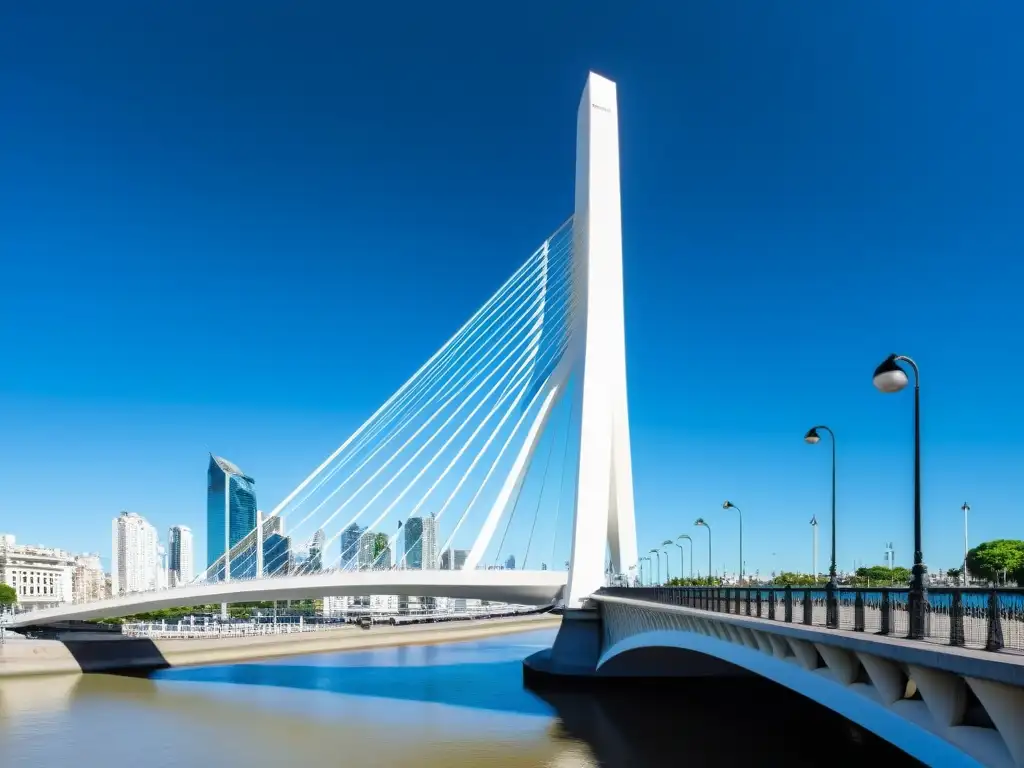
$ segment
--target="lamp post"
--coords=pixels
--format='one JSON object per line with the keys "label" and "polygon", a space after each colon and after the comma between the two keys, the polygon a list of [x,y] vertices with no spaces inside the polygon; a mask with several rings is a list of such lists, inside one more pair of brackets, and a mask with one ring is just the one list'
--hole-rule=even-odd
{"label": "lamp post", "polygon": [[680,552],[680,580],[681,584],[685,577],[684,556],[683,551],[684,549],[682,545],[677,542],[674,542],[675,546],[679,548]]}
{"label": "lamp post", "polygon": [[964,586],[969,586],[967,560],[969,548],[968,539],[968,512],[971,510],[969,504],[965,501],[961,508],[964,514],[964,557],[962,571],[962,582]]}
{"label": "lamp post", "polygon": [[708,562],[708,575],[709,585],[711,584],[712,562],[712,551],[711,528],[709,524],[702,518],[698,518],[693,525],[698,526],[702,526],[707,528],[709,537]]}
{"label": "lamp post", "polygon": [[691,565],[690,572],[690,578],[693,579],[693,543],[692,538],[688,535],[683,534],[677,537],[678,540],[686,539],[689,543],[690,551],[690,561]]}
{"label": "lamp post", "polygon": [[[666,556],[666,572],[665,570],[666,578],[666,585],[671,580],[670,573],[670,565],[669,552],[667,548],[673,544],[673,541],[669,539],[664,540],[661,545],[667,549],[663,552]],[[680,573],[680,578],[682,578],[682,570]]]}
{"label": "lamp post", "polygon": [[915,375],[914,398],[914,543],[915,547],[911,586],[908,592],[909,626],[908,639],[923,639],[925,629],[925,617],[927,596],[925,582],[926,567],[923,562],[922,541],[920,458],[920,376],[917,364],[909,357],[891,354],[874,371],[873,384],[881,393],[894,393],[904,389],[909,382],[908,374],[896,363],[905,361],[913,370]]}
{"label": "lamp post", "polygon": [[643,562],[645,558],[641,556],[638,558],[639,574],[639,586],[644,586],[643,566]]}
{"label": "lamp post", "polygon": [[829,574],[829,579],[826,585],[826,626],[830,628],[839,628],[838,607],[836,597],[837,582],[836,551],[836,451],[835,436],[832,430],[824,425],[818,425],[807,432],[804,439],[809,444],[816,444],[820,441],[819,429],[826,431],[831,436],[832,454],[832,495],[831,518],[831,552]]}
{"label": "lamp post", "polygon": [[[660,551],[655,548],[650,549],[650,553],[655,555],[657,559],[656,562],[656,567],[654,571],[655,577],[655,581],[660,581],[661,577],[660,564]],[[652,586],[654,583],[652,580]]]}
{"label": "lamp post", "polygon": [[815,516],[812,515],[810,523],[812,527],[812,571],[815,585],[817,584],[818,568],[818,523]]}
{"label": "lamp post", "polygon": [[739,581],[742,585],[744,564],[743,559],[743,531],[742,514],[740,509],[729,501],[727,499],[723,504],[723,509],[727,509],[731,508],[736,509],[739,515],[739,557],[740,561],[739,574]]}

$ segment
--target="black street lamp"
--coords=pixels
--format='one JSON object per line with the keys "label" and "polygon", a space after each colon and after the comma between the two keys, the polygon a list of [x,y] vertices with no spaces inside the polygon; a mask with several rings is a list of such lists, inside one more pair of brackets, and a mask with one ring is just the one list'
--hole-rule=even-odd
{"label": "black street lamp", "polygon": [[[665,573],[666,577],[666,585],[671,581],[670,572],[670,560],[668,548],[673,544],[672,540],[668,539],[662,542],[662,546],[667,548],[664,552],[666,556],[666,569]],[[682,578],[682,570],[680,573],[680,578]]]}
{"label": "black street lamp", "polygon": [[829,579],[826,585],[826,626],[832,628],[839,628],[839,622],[837,598],[836,533],[836,453],[835,436],[832,430],[824,425],[818,425],[807,432],[804,439],[808,444],[816,444],[820,441],[819,429],[827,431],[831,437],[832,449],[832,497],[831,520],[831,554],[829,574]]}
{"label": "black street lamp", "polygon": [[709,524],[702,518],[698,518],[693,525],[698,526],[702,526],[707,528],[709,536],[708,567],[708,581],[709,585],[712,584],[711,578],[712,568],[712,551],[711,528]]}
{"label": "black street lamp", "polygon": [[685,539],[689,542],[690,556],[690,578],[693,579],[693,543],[692,538],[688,535],[683,534],[677,537],[677,540],[681,540]]}
{"label": "black street lamp", "polygon": [[[661,579],[660,562],[660,551],[654,548],[650,549],[650,554],[653,554],[657,557],[657,561],[655,574],[656,578],[655,581],[659,583]],[[652,586],[654,583],[652,581]]]}
{"label": "black street lamp", "polygon": [[744,565],[743,556],[743,531],[742,514],[740,509],[728,500],[723,503],[723,509],[727,509],[731,508],[736,509],[739,515],[739,557],[740,561],[739,576],[739,582],[742,586]]}
{"label": "black street lamp", "polygon": [[914,399],[914,543],[915,547],[911,586],[908,595],[909,623],[908,639],[923,639],[925,632],[925,617],[927,601],[925,581],[926,567],[923,562],[922,541],[920,464],[920,378],[918,366],[911,358],[892,354],[883,361],[875,370],[873,377],[874,386],[882,393],[895,393],[906,387],[909,382],[907,374],[897,362],[905,362],[913,369],[915,376]]}

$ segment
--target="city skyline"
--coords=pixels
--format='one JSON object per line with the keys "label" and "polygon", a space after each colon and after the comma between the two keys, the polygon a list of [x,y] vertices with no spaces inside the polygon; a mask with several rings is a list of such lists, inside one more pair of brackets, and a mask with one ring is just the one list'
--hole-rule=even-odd
{"label": "city skyline", "polygon": [[[27,81],[53,84],[45,99],[13,91],[7,133],[19,189],[0,193],[8,224],[0,230],[0,251],[16,254],[0,283],[0,303],[14,320],[0,327],[7,364],[0,400],[8,440],[0,448],[6,478],[0,513],[20,539],[110,556],[107,524],[120,509],[138,510],[162,532],[177,523],[193,528],[197,552],[207,552],[204,490],[196,479],[208,448],[231,458],[257,478],[265,510],[271,510],[393,390],[572,208],[573,105],[588,67],[612,77],[620,86],[628,378],[639,541],[643,550],[684,532],[705,546],[693,519],[703,516],[715,527],[715,567],[739,568],[737,520],[720,509],[726,497],[744,508],[746,572],[811,566],[809,516],[818,515],[822,543],[830,537],[828,456],[800,439],[809,426],[827,423],[838,436],[838,563],[882,562],[885,543],[893,541],[900,565],[912,560],[912,396],[879,397],[870,384],[871,370],[890,351],[912,355],[922,367],[924,559],[932,569],[960,562],[963,500],[971,501],[971,543],[1015,535],[1023,410],[1012,391],[1022,371],[1019,356],[1002,354],[998,387],[976,375],[982,361],[1014,347],[1020,277],[1016,138],[1024,124],[997,47],[971,50],[938,34],[953,10],[913,16],[924,32],[910,39],[877,9],[780,9],[777,36],[766,38],[741,25],[709,49],[698,30],[727,23],[715,7],[684,7],[655,29],[639,12],[595,17],[595,38],[581,54],[559,43],[577,22],[567,9],[555,9],[539,35],[553,55],[532,59],[490,40],[516,67],[449,68],[431,55],[404,64],[336,46],[310,77],[301,57],[283,57],[280,80],[221,73],[209,51],[170,73],[163,64],[192,32],[187,18],[173,12],[125,77],[123,62],[103,58],[69,89],[61,29],[25,39],[19,58]],[[130,35],[117,19],[106,26],[84,14],[79,28],[106,49]],[[266,103],[277,99],[298,115],[286,131],[264,119]],[[231,41],[241,61],[262,61],[266,50],[242,38]],[[537,557],[555,567],[565,561],[569,538],[560,531],[556,550]],[[971,121],[963,115],[999,104],[1000,121]],[[429,22],[432,39],[459,42],[458,31]],[[848,85],[854,72],[887,72],[866,87]],[[414,82],[402,74],[411,66],[440,75]],[[67,482],[39,494],[56,468]],[[513,530],[507,547],[524,556],[523,538]],[[216,267],[231,280],[196,280]],[[383,74],[371,85],[358,75],[369,67]],[[153,101],[140,111],[135,88]],[[977,33],[979,19],[956,19]],[[803,54],[780,58],[776,46]]]}

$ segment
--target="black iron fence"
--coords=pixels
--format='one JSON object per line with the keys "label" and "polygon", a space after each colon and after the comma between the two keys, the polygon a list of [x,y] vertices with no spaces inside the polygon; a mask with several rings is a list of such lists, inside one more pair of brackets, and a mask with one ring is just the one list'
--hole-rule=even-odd
{"label": "black iron fence", "polygon": [[[824,588],[794,587],[753,587],[610,587],[601,589],[599,593],[728,614],[740,615],[775,621],[900,637],[909,636],[908,588],[840,588],[836,589],[834,610],[830,613],[827,593]],[[990,651],[1024,652],[1024,589],[931,588],[927,591],[923,641]]]}

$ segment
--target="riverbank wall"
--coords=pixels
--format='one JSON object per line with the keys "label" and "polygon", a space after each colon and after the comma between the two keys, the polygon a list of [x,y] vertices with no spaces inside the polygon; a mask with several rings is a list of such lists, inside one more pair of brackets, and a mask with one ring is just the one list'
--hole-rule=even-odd
{"label": "riverbank wall", "polygon": [[172,667],[235,663],[293,655],[398,646],[456,642],[536,629],[558,628],[561,617],[545,615],[478,621],[468,624],[449,623],[398,627],[380,626],[365,630],[349,625],[331,631],[249,637],[173,640],[115,637],[99,635],[53,640],[9,639],[0,649],[0,679],[41,675],[94,672],[145,672]]}

